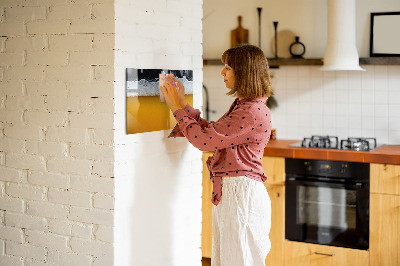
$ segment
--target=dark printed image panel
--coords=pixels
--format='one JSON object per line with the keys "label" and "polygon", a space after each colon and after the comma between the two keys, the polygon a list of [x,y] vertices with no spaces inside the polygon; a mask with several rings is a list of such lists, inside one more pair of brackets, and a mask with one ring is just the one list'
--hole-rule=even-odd
{"label": "dark printed image panel", "polygon": [[185,100],[191,105],[193,105],[193,70],[179,70],[157,69],[148,69],[126,68],[126,107],[127,115],[126,120],[127,134],[131,134],[172,129],[175,125],[177,123],[167,105],[163,100],[163,96],[159,88],[160,74],[172,74],[181,81],[185,88]]}

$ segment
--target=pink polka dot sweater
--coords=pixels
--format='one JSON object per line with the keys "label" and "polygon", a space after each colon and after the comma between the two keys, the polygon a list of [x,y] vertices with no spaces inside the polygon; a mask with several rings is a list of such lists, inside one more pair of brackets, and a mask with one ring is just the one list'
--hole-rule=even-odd
{"label": "pink polka dot sweater", "polygon": [[192,145],[202,151],[214,151],[214,155],[208,158],[207,163],[213,185],[213,193],[211,201],[214,205],[218,205],[222,197],[221,181],[224,176],[245,176],[263,182],[267,179],[261,163],[264,150],[270,138],[271,122],[270,111],[266,105],[267,96],[266,98],[246,99],[235,99],[227,113],[222,116],[217,122],[209,122],[200,117],[200,111],[195,109],[188,105],[183,109],[179,109],[173,113],[178,123],[172,131],[169,137],[186,137]]}

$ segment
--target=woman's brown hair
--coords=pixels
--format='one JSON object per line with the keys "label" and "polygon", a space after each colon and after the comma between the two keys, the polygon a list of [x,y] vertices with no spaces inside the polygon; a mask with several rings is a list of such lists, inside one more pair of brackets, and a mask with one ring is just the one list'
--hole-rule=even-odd
{"label": "woman's brown hair", "polygon": [[235,76],[235,83],[234,88],[229,91],[226,95],[233,95],[240,98],[250,98],[252,99],[262,97],[268,97],[273,95],[269,70],[268,62],[262,50],[255,46],[251,45],[241,45],[225,51],[222,56],[222,62],[233,69]]}

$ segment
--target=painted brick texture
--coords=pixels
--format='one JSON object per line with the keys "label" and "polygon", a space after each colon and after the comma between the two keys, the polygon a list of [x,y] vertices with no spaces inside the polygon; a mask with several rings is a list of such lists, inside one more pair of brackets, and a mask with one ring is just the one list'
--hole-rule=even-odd
{"label": "painted brick texture", "polygon": [[[168,139],[169,130],[127,135],[125,129],[125,68],[192,69],[194,77],[194,108],[200,108],[202,104],[202,4],[203,0],[157,0],[153,1],[141,0],[117,0],[115,6],[115,82],[114,93],[115,101],[122,104],[115,105],[114,127],[115,157],[114,171],[115,179],[115,199],[114,238],[115,248],[114,265],[166,265],[170,266],[201,265],[201,183],[202,177],[201,152],[192,147],[186,139]],[[94,199],[94,206],[107,208],[100,192]],[[98,229],[95,233],[97,237],[101,236]]]}
{"label": "painted brick texture", "polygon": [[114,179],[113,119],[114,111],[114,0],[84,0],[80,1],[66,0],[1,0],[0,5],[0,102],[0,265],[112,265],[113,255]]}
{"label": "painted brick texture", "polygon": [[194,106],[199,109],[202,104],[202,0],[158,0],[154,1],[104,0],[1,0],[0,5],[0,247],[0,264],[15,265],[201,265],[200,237],[201,223],[201,153],[189,145],[185,139],[167,139],[169,130],[132,135],[125,135],[125,67],[189,69],[194,70]]}

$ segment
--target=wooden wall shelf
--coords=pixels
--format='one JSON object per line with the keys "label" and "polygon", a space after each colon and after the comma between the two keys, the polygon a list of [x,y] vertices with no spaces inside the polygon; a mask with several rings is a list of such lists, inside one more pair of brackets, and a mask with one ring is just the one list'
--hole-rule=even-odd
{"label": "wooden wall shelf", "polygon": [[[276,68],[280,66],[297,65],[323,65],[323,58],[279,58],[277,59],[273,58],[269,58],[268,61],[271,68]],[[400,65],[400,57],[368,57],[359,59],[360,65]],[[210,65],[208,66],[215,65],[222,65],[221,59],[203,59],[203,66]]]}
{"label": "wooden wall shelf", "polygon": [[[270,67],[278,67],[282,65],[322,65],[322,59],[320,58],[277,58],[279,59],[272,58],[268,58],[268,62]],[[204,58],[203,63],[204,66],[209,65],[222,65],[222,63],[220,59],[205,59]]]}
{"label": "wooden wall shelf", "polygon": [[400,65],[400,57],[368,57],[366,58],[360,58],[360,61],[359,61],[361,65]]}

